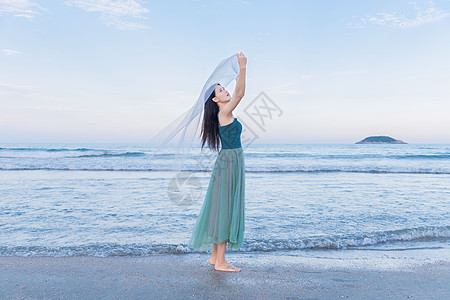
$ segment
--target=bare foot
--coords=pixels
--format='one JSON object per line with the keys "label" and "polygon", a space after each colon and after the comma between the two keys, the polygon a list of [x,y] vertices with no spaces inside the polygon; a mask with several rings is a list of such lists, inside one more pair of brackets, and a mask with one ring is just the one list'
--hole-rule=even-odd
{"label": "bare foot", "polygon": [[209,261],[210,266],[211,265],[215,265],[216,258],[215,254],[214,256],[212,255]]}
{"label": "bare foot", "polygon": [[218,265],[216,264],[214,269],[218,271],[234,272],[238,272],[242,270],[241,269],[234,266],[228,263],[222,265]]}

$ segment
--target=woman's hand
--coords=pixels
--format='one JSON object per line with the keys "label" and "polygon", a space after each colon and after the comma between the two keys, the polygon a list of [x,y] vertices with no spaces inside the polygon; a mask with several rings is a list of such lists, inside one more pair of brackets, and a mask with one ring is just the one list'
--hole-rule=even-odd
{"label": "woman's hand", "polygon": [[241,52],[236,54],[238,58],[238,61],[240,68],[246,68],[247,60],[247,59],[243,53]]}

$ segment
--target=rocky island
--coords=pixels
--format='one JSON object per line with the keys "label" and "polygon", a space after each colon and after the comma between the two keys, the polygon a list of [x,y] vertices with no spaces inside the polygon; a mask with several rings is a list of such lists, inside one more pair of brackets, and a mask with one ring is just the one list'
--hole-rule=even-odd
{"label": "rocky island", "polygon": [[407,144],[407,143],[400,140],[397,140],[388,136],[370,136],[360,141],[355,143],[356,144]]}

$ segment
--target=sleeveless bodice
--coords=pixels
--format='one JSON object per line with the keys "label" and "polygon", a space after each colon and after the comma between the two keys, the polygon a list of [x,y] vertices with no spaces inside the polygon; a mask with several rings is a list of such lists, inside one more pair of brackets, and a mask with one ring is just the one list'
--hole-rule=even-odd
{"label": "sleeveless bodice", "polygon": [[238,121],[236,117],[234,117],[234,119],[232,123],[223,126],[219,126],[219,132],[221,141],[222,149],[229,149],[240,148],[242,147],[241,142],[242,124]]}

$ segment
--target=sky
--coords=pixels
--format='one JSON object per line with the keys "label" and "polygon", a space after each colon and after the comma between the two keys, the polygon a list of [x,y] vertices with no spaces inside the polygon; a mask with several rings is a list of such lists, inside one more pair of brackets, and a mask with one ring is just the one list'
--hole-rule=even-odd
{"label": "sky", "polygon": [[[256,143],[354,143],[368,136],[385,135],[410,143],[450,144],[450,0],[420,1],[349,1],[210,1],[72,0],[68,1],[0,0],[0,142],[8,143],[37,142],[75,142],[144,143],[191,107],[196,101],[206,80],[220,61],[238,52],[243,52],[247,58],[246,94],[233,113],[256,138]],[[264,127],[257,125],[252,111],[264,116]],[[277,110],[264,110],[268,104]],[[234,88],[233,83],[226,88],[231,92]]]}

